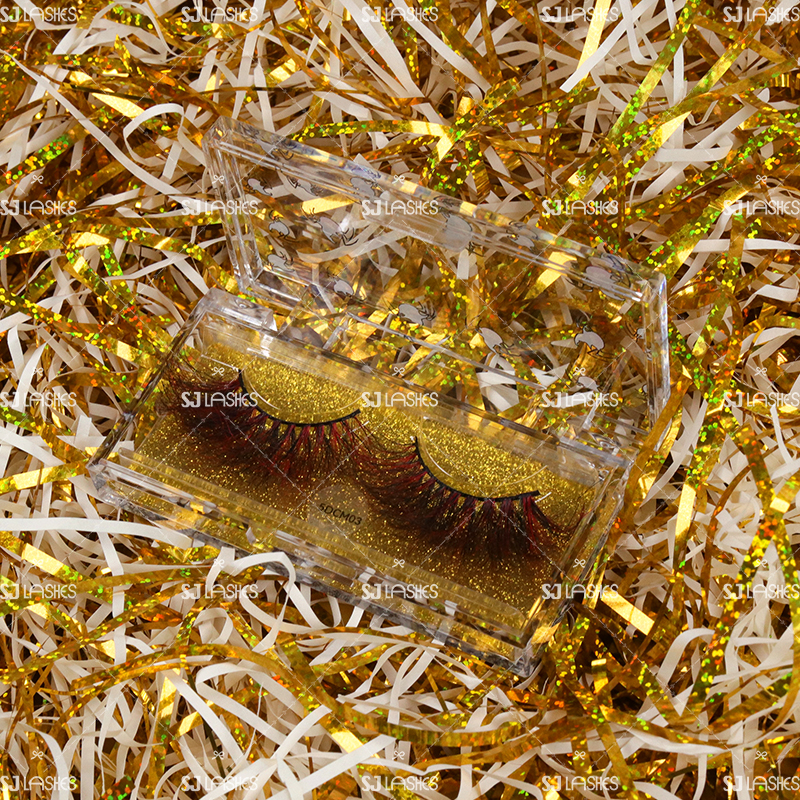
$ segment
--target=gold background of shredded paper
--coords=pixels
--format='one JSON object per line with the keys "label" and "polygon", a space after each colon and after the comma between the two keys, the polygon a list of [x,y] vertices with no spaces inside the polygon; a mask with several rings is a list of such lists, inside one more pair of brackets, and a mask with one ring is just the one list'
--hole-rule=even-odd
{"label": "gold background of shredded paper", "polygon": [[[267,3],[255,21],[205,24],[158,0],[128,8],[91,0],[47,5],[76,12],[62,25],[6,14],[0,21],[0,181],[4,201],[42,201],[50,209],[1,216],[0,291],[5,308],[0,345],[5,397],[28,396],[18,409],[3,407],[2,574],[0,657],[0,790],[12,797],[49,797],[54,781],[88,797],[197,797],[178,788],[192,774],[258,776],[259,796],[345,800],[381,783],[380,796],[435,796],[410,778],[424,773],[443,797],[577,797],[573,780],[607,778],[610,796],[695,798],[730,797],[759,778],[799,787],[796,713],[800,683],[800,597],[794,551],[798,526],[800,345],[798,57],[800,20],[747,14],[748,7],[696,0],[634,4],[623,21],[618,2],[599,1],[567,23],[570,6],[520,1],[424,4],[382,25],[355,1]],[[236,567],[231,558],[96,500],[84,463],[143,384],[206,286],[234,290],[218,214],[187,207],[181,198],[214,199],[200,149],[201,135],[221,113],[282,133],[662,270],[668,279],[673,395],[655,433],[644,444],[611,535],[605,583],[619,590],[602,602],[576,604],[546,648],[540,670],[527,682],[279,577],[261,578],[256,599],[181,598],[183,582],[251,582],[263,567]],[[18,580],[75,586],[76,599],[9,599]],[[603,214],[548,215],[560,203],[603,202]],[[790,590],[776,600],[766,590],[783,584]]]}

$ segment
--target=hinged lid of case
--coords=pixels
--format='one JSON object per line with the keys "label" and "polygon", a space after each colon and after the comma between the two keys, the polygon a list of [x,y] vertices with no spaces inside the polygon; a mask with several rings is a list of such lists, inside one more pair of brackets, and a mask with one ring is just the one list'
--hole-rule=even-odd
{"label": "hinged lid of case", "polygon": [[663,409],[670,391],[664,276],[628,262],[406,181],[230,119],[220,118],[204,139],[209,167],[221,197],[230,254],[241,291],[273,309],[284,333],[338,354],[377,372],[453,397],[529,427],[630,455]]}

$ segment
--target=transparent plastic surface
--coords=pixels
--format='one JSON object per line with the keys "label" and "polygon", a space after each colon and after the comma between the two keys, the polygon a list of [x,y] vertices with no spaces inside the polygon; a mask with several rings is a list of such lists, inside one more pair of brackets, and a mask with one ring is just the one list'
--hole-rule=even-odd
{"label": "transparent plastic surface", "polygon": [[204,139],[210,167],[224,202],[231,257],[241,290],[280,312],[285,333],[430,391],[446,392],[459,400],[535,429],[631,456],[663,408],[670,391],[664,277],[619,259],[408,182],[222,117]]}
{"label": "transparent plastic surface", "polygon": [[214,185],[219,186],[231,261],[241,290],[252,302],[214,289],[197,306],[163,365],[89,465],[103,497],[202,538],[250,552],[281,550],[292,559],[298,579],[525,675],[530,672],[539,646],[551,637],[578,584],[597,597],[605,536],[616,514],[632,459],[666,403],[670,391],[664,278],[625,261],[307,146],[222,118],[203,140]]}
{"label": "transparent plastic surface", "polygon": [[470,406],[271,330],[274,317],[263,307],[214,289],[198,305],[164,364],[91,462],[90,470],[103,495],[150,518],[165,520],[177,528],[251,552],[279,549],[291,556],[301,580],[523,674],[529,672],[538,646],[549,638],[566,607],[569,586],[595,582],[597,558],[619,503],[628,460],[594,447],[537,432]]}

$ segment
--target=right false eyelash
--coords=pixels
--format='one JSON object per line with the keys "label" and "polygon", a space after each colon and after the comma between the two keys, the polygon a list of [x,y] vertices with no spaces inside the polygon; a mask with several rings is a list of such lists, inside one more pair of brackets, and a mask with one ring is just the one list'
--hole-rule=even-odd
{"label": "right false eyelash", "polygon": [[541,553],[545,547],[575,527],[558,524],[539,507],[539,491],[503,497],[483,497],[463,493],[447,485],[434,475],[424,462],[417,439],[413,443],[379,454],[373,453],[359,461],[361,486],[372,499],[384,509],[392,512],[392,524],[397,528],[414,534],[430,545],[458,551],[463,554],[479,553],[495,560],[518,556],[533,557]]}
{"label": "right false eyelash", "polygon": [[234,379],[216,380],[205,378],[192,367],[169,372],[160,403],[160,412],[173,412],[187,433],[213,445],[215,456],[234,468],[245,469],[252,480],[259,481],[277,476],[294,484],[320,479],[349,464],[352,456],[362,448],[366,433],[357,410],[340,418],[320,423],[294,423],[279,419],[260,408],[252,394],[247,391],[241,371]]}

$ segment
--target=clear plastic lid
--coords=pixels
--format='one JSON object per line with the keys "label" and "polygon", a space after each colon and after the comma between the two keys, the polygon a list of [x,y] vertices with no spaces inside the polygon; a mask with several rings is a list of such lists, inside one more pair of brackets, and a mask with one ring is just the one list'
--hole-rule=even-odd
{"label": "clear plastic lid", "polygon": [[619,453],[632,454],[665,406],[670,390],[666,310],[666,281],[661,274],[404,180],[227,118],[220,118],[204,139],[209,168],[220,193],[231,258],[242,293],[279,311],[282,333],[349,359],[367,370],[448,396],[528,427]]}

